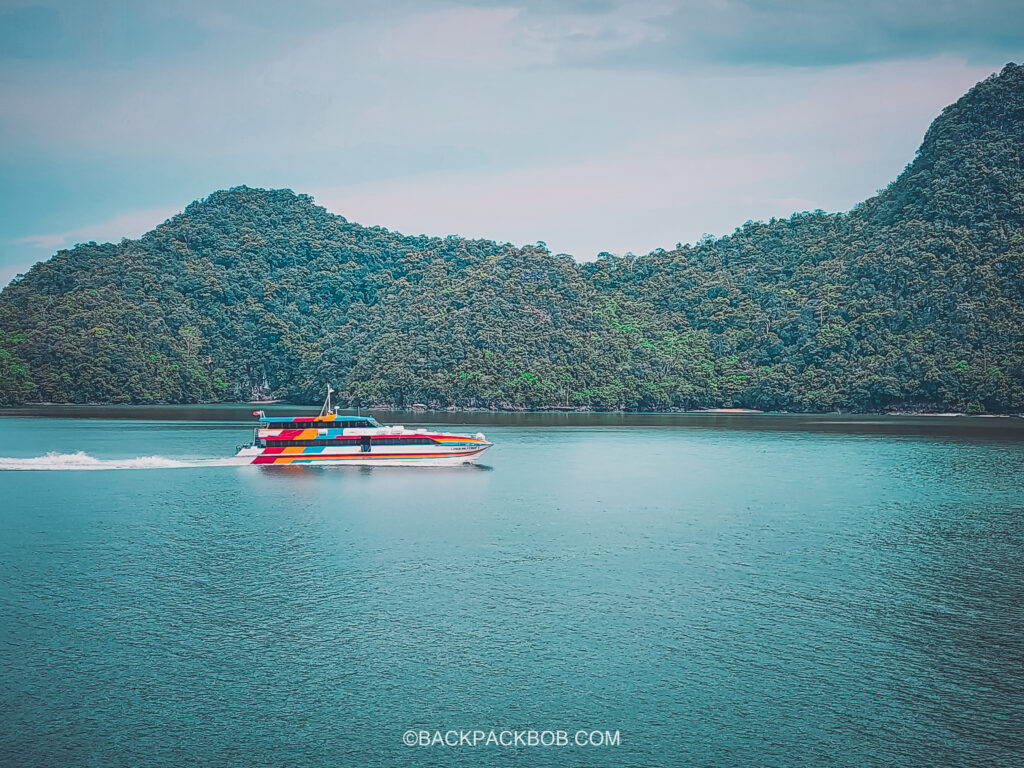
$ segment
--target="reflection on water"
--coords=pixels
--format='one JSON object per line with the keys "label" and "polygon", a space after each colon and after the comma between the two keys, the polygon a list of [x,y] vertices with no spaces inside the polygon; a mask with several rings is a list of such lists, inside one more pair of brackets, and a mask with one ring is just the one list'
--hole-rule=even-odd
{"label": "reflection on water", "polygon": [[296,477],[315,479],[322,473],[352,474],[367,477],[377,473],[384,478],[394,478],[403,474],[417,474],[425,472],[432,474],[456,474],[474,472],[491,472],[494,468],[489,465],[478,463],[464,463],[466,464],[439,466],[389,465],[299,464],[281,465],[254,465],[256,470],[269,476]]}

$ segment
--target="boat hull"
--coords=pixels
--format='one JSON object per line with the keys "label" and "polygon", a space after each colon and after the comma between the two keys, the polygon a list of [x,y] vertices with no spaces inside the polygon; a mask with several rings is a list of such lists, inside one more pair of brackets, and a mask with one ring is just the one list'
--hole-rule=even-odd
{"label": "boat hull", "polygon": [[267,453],[265,449],[252,448],[244,449],[235,455],[241,459],[248,459],[245,463],[264,466],[311,466],[329,465],[334,466],[345,465],[364,466],[368,465],[409,466],[455,466],[474,462],[490,447],[489,445],[465,450],[401,451],[349,452],[293,453]]}

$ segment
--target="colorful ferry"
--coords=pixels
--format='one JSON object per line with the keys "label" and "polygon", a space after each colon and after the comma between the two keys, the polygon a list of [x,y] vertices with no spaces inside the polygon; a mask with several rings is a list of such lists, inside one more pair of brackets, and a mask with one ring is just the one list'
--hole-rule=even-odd
{"label": "colorful ferry", "polygon": [[429,465],[433,466],[454,465],[473,462],[492,445],[481,432],[473,436],[397,426],[382,425],[370,416],[339,415],[331,405],[332,388],[328,388],[327,398],[318,416],[267,417],[263,411],[254,411],[253,415],[260,418],[251,443],[238,447],[237,458],[252,459],[246,463],[262,465],[348,464]]}

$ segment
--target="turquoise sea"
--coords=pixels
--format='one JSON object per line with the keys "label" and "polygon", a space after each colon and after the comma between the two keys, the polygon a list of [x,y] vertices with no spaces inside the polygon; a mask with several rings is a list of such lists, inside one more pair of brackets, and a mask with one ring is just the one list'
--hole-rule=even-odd
{"label": "turquoise sea", "polygon": [[[1021,419],[801,416],[374,414],[384,422],[461,425],[496,442],[477,467],[237,467],[217,463],[251,435],[250,405],[212,408],[71,408],[5,411],[0,418],[0,470],[0,485],[0,764],[16,766],[744,766],[1018,766],[1024,763],[1024,427]],[[616,733],[619,743],[596,746],[405,745],[407,731]]]}

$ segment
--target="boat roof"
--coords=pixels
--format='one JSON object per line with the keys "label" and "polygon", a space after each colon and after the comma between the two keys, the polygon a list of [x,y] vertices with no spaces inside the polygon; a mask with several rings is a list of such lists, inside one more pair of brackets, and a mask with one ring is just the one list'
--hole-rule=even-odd
{"label": "boat roof", "polygon": [[362,422],[375,420],[369,416],[358,416],[329,414],[325,416],[274,417],[264,417],[260,418],[260,422],[275,423],[299,423],[322,422],[351,422],[358,421]]}

